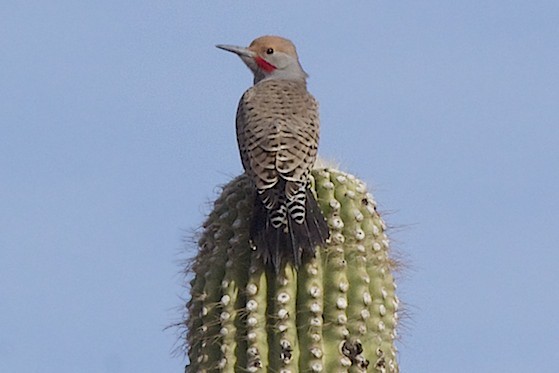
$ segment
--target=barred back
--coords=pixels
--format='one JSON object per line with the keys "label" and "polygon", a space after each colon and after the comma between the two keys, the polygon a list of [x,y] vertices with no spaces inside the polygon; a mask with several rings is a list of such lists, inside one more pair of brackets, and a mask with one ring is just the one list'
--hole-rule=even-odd
{"label": "barred back", "polygon": [[[302,251],[314,252],[314,246],[325,242],[328,237],[328,228],[309,188],[309,176],[317,155],[319,132],[318,104],[311,94],[307,91],[305,82],[290,80],[262,80],[246,91],[239,102],[236,121],[237,138],[243,167],[255,186],[257,194],[251,234],[253,242],[266,258],[276,266],[280,264],[279,257],[291,258],[296,264],[300,263]],[[291,248],[289,254],[277,252],[279,247],[287,247]],[[313,216],[309,217],[309,204],[313,206]]]}

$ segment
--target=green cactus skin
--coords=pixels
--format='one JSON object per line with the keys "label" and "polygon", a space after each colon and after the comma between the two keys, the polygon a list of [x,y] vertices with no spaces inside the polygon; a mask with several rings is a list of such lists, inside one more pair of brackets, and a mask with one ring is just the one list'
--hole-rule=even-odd
{"label": "green cactus skin", "polygon": [[192,263],[191,298],[187,305],[186,340],[190,362],[186,372],[398,372],[395,343],[399,303],[393,276],[394,263],[389,257],[389,242],[385,233],[386,227],[376,209],[376,204],[363,183],[351,175],[332,169],[316,169],[313,173],[318,201],[328,221],[331,232],[329,244],[318,249],[315,257],[306,259],[298,270],[289,264],[277,275],[273,269],[264,266],[250,245],[248,235],[254,192],[249,180],[242,175],[227,184],[204,225],[199,241],[200,251]]}

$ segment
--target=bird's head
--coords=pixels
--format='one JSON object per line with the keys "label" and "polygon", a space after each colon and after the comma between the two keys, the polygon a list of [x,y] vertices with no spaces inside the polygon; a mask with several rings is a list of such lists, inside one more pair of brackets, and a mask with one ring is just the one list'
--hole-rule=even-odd
{"label": "bird's head", "polygon": [[238,55],[254,74],[254,83],[267,79],[277,79],[300,80],[305,81],[307,75],[301,66],[299,62],[295,46],[290,40],[277,36],[263,36],[256,39],[250,44],[248,48],[229,45],[217,45],[218,48],[232,52]]}

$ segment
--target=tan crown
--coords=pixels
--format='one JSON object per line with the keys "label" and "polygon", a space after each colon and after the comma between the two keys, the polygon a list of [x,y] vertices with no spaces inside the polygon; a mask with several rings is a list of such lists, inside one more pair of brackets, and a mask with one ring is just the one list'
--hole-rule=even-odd
{"label": "tan crown", "polygon": [[289,40],[282,37],[276,36],[263,36],[253,40],[248,49],[256,53],[260,56],[265,56],[268,49],[271,48],[275,51],[285,53],[294,57],[298,60],[296,49],[293,43]]}

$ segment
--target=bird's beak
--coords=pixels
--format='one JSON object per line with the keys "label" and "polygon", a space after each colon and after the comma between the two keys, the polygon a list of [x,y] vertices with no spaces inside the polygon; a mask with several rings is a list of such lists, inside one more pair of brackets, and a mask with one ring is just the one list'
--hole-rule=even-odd
{"label": "bird's beak", "polygon": [[243,47],[236,46],[230,45],[224,45],[218,44],[220,45],[216,45],[217,48],[234,53],[240,56],[241,57],[254,57],[255,53],[247,48]]}

